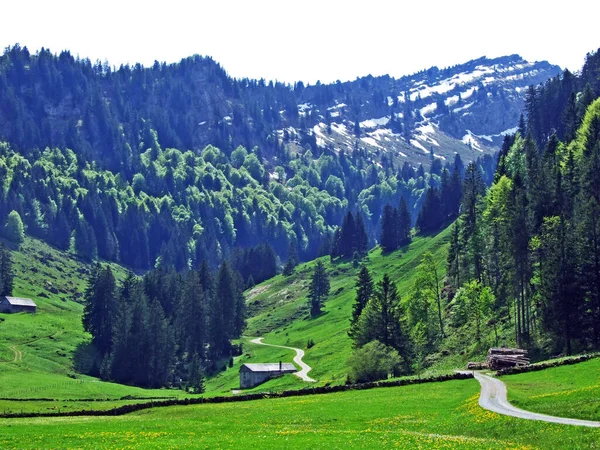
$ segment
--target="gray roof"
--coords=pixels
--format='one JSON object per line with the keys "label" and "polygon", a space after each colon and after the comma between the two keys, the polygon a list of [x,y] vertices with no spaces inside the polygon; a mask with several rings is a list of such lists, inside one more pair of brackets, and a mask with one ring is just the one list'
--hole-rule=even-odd
{"label": "gray roof", "polygon": [[9,297],[8,296],[4,298],[12,305],[15,306],[28,306],[35,307],[37,306],[32,300],[27,298]]}
{"label": "gray roof", "polygon": [[[244,368],[250,371],[255,372],[280,372],[280,363],[256,363],[254,364],[243,364],[240,370]],[[296,372],[297,370],[295,366],[291,363],[281,363],[281,371],[286,372]]]}

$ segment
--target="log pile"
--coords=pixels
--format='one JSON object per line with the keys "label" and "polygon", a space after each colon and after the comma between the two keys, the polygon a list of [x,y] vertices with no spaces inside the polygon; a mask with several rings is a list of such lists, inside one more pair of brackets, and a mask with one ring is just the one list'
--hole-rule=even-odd
{"label": "log pile", "polygon": [[487,362],[490,369],[495,370],[500,370],[506,368],[527,366],[531,363],[527,355],[527,350],[514,348],[490,348],[487,357]]}
{"label": "log pile", "polygon": [[489,369],[488,365],[487,363],[477,362],[468,362],[467,366],[467,370],[480,370]]}

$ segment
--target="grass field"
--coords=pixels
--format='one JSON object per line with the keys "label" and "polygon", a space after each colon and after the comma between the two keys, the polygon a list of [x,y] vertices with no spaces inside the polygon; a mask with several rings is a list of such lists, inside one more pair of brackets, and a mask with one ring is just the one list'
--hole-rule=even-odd
{"label": "grass field", "polygon": [[600,430],[541,423],[506,417],[484,411],[477,404],[479,385],[474,379],[401,387],[236,403],[159,408],[120,417],[89,417],[0,420],[0,448],[242,448],[411,448],[434,449],[528,449],[541,448],[564,449],[596,449],[600,447]]}
{"label": "grass field", "polygon": [[570,366],[561,366],[540,371],[502,377],[508,388],[508,398],[514,405],[527,410],[564,417],[600,421],[600,359],[596,358],[589,361]]}

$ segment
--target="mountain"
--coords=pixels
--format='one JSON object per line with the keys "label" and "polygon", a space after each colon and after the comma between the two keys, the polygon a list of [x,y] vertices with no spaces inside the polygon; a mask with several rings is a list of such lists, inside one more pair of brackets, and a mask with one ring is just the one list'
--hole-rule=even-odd
{"label": "mountain", "polygon": [[[143,270],[160,265],[184,270],[207,259],[213,267],[234,256],[235,249],[269,242],[279,260],[285,260],[294,246],[301,260],[310,260],[324,253],[334,231],[349,209],[361,212],[370,247],[379,239],[381,212],[386,204],[397,206],[404,197],[414,222],[429,190],[441,188],[454,172],[463,176],[465,163],[475,159],[488,185],[492,180],[495,162],[492,156],[503,132],[516,127],[525,86],[555,75],[560,69],[547,63],[527,63],[517,56],[495,59],[481,59],[448,69],[433,68],[405,78],[367,77],[344,83],[305,85],[232,78],[212,59],[193,55],[178,63],[114,67],[73,57],[67,50],[56,56],[44,48],[34,55],[16,44],[0,56],[0,224],[4,224],[11,210],[19,214],[29,234],[88,260],[101,258]],[[439,218],[439,223],[448,223],[457,212]],[[433,202],[440,193],[430,192]]]}
{"label": "mountain", "polygon": [[158,143],[164,148],[200,150],[212,144],[228,154],[240,145],[248,149],[259,146],[265,159],[274,166],[282,150],[309,146],[314,153],[324,146],[350,150],[359,146],[375,152],[385,150],[415,166],[428,161],[430,150],[447,160],[457,151],[467,161],[498,148],[502,135],[517,126],[526,86],[536,85],[560,73],[560,68],[546,62],[528,63],[517,55],[493,59],[482,58],[446,69],[432,68],[401,78],[367,76],[351,82],[308,85],[298,82],[294,86],[261,80],[233,79],[211,58],[193,56],[171,65],[155,63],[152,67],[122,66],[116,70],[107,65],[73,58],[66,50],[57,56],[44,49],[33,55],[16,44],[0,57],[0,137],[21,151],[47,147],[66,147],[93,159],[107,169],[132,173],[132,156],[151,128],[156,131]]}
{"label": "mountain", "polygon": [[[358,145],[375,152],[388,152],[399,158],[400,162],[407,161],[415,166],[419,163],[429,165],[432,151],[444,161],[451,160],[457,152],[466,161],[473,160],[486,153],[493,153],[502,143],[503,136],[516,131],[528,86],[537,85],[561,73],[561,68],[544,61],[529,63],[517,54],[493,59],[483,57],[463,64],[444,69],[434,67],[416,74],[400,78],[367,76],[351,82],[311,86],[302,90],[299,107],[300,117],[310,117],[311,130],[317,145],[350,151]],[[290,127],[279,131],[284,135],[296,135],[303,132]]]}

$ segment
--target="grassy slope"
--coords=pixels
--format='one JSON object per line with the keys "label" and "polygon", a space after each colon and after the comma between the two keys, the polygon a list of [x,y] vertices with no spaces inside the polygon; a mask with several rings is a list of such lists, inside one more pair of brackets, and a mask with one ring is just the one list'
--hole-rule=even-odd
{"label": "grassy slope", "polygon": [[502,377],[502,381],[507,384],[509,400],[516,406],[533,411],[565,417],[600,421],[600,359],[596,358],[589,361],[571,366],[563,366],[540,371]]}
{"label": "grassy slope", "polygon": [[600,430],[540,423],[502,416],[481,410],[477,404],[479,385],[474,379],[441,383],[364,391],[352,391],[334,394],[265,400],[240,403],[161,408],[115,418],[95,418],[91,417],[0,420],[0,448],[6,448],[230,448],[370,448],[505,449],[512,448],[594,449],[600,447]]}
{"label": "grassy slope", "polygon": [[[35,239],[27,238],[20,250],[13,253],[16,277],[13,295],[33,298],[38,306],[38,314],[0,314],[0,331],[0,398],[36,398],[40,397],[62,399],[118,399],[125,396],[174,396],[179,391],[147,390],[110,383],[100,382],[94,378],[77,374],[73,369],[73,355],[79,345],[89,339],[81,324],[82,305],[76,301],[84,290],[89,266]],[[0,401],[0,411],[45,410],[57,406],[43,404],[38,407],[31,402]],[[82,409],[83,404],[69,403],[61,404],[61,410]],[[84,403],[93,408],[113,407],[110,402]],[[117,265],[111,265],[118,279],[125,275],[124,269]]]}
{"label": "grassy slope", "polygon": [[[247,292],[249,317],[248,326],[245,335],[253,337],[263,336],[266,343],[290,346],[304,349],[306,353],[304,361],[314,369],[308,374],[322,384],[340,384],[345,382],[347,371],[345,363],[351,352],[351,341],[347,334],[355,293],[355,281],[359,268],[354,268],[352,262],[347,261],[330,263],[327,257],[322,259],[330,276],[331,294],[323,307],[324,313],[315,319],[309,317],[307,300],[308,288],[315,261],[300,265],[292,276],[286,277],[280,275],[257,286]],[[412,287],[414,271],[425,252],[431,251],[438,263],[438,271],[444,275],[449,229],[433,237],[418,237],[408,247],[383,256],[379,247],[370,252],[365,261],[376,282],[381,278],[387,272],[398,285],[400,295],[404,297]],[[270,348],[247,343],[244,347],[244,356],[237,358],[233,368],[209,381],[208,387],[223,393],[239,385],[238,374],[239,366],[245,362],[291,362],[295,352],[287,350]],[[273,380],[258,387],[253,391],[274,390],[302,386],[303,382],[289,374],[281,379]],[[316,343],[311,349],[306,348],[309,338]]]}

